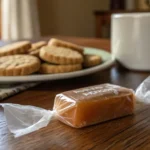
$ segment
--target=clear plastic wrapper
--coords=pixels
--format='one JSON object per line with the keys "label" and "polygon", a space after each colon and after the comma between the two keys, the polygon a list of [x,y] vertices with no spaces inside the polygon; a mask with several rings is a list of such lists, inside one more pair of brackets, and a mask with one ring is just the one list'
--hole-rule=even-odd
{"label": "clear plastic wrapper", "polygon": [[51,119],[53,115],[54,111],[47,110],[40,108],[32,106],[26,106],[14,104],[8,103],[4,103],[6,104],[0,104],[4,109],[4,112],[6,119],[9,130],[13,133],[15,137],[17,137],[30,133],[43,127],[47,126]]}
{"label": "clear plastic wrapper", "polygon": [[135,93],[136,99],[139,103],[140,102],[147,104],[150,104],[150,76],[144,80],[137,89]]}
{"label": "clear plastic wrapper", "polygon": [[124,116],[133,114],[135,107],[135,98],[141,102],[146,103],[150,103],[150,78],[147,78],[137,89],[135,93],[132,89],[129,89],[114,85],[109,84],[105,84],[88,87],[74,90],[61,93],[61,94],[56,95],[55,99],[54,104],[53,110],[47,110],[40,108],[32,106],[25,106],[21,105],[4,103],[5,104],[0,104],[4,109],[4,112],[10,132],[14,134],[15,137],[17,137],[30,133],[48,125],[52,118],[52,117],[59,120],[68,125],[76,128],[80,128],[91,125],[110,120]]}
{"label": "clear plastic wrapper", "polygon": [[61,121],[68,125],[76,128],[80,128],[94,124],[102,122],[131,114],[133,114],[134,110],[135,103],[135,99],[134,95],[133,90],[127,89],[119,86],[108,84],[100,84],[102,85],[98,85],[85,88],[64,92],[60,94],[56,95],[54,106],[54,110],[56,111],[56,117]]}

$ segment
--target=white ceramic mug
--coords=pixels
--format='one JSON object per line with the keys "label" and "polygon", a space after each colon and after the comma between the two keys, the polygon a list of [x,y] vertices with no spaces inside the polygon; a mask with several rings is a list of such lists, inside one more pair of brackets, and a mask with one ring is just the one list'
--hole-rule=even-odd
{"label": "white ceramic mug", "polygon": [[113,56],[123,65],[128,69],[141,70],[141,71],[148,70],[150,71],[150,13],[128,13],[126,14],[116,14],[112,15],[111,36],[111,48]]}

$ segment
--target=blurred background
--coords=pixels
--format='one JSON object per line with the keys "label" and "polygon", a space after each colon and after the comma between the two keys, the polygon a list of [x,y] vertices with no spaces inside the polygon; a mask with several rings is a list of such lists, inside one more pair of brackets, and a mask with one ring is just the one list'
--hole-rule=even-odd
{"label": "blurred background", "polygon": [[57,35],[70,36],[89,37],[110,38],[111,19],[111,15],[114,13],[143,12],[150,12],[150,8],[149,6],[150,0],[91,0],[33,0],[0,0],[1,8],[1,22],[0,33],[1,39],[6,40],[13,40],[13,39],[17,40],[23,38],[34,38],[42,36]]}

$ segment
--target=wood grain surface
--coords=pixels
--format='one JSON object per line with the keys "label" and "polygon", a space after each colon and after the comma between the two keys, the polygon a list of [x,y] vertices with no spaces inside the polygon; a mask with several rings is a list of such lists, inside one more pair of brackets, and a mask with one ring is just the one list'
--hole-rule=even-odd
{"label": "wood grain surface", "polygon": [[[150,105],[142,105],[138,104],[136,108],[135,114],[133,115],[110,121],[103,123],[80,129],[75,129],[68,126],[56,120],[52,120],[52,121],[48,126],[37,131],[21,137],[19,138],[14,138],[8,130],[2,108],[0,108],[0,150],[61,150],[110,150],[150,150]],[[135,90],[140,83],[149,75],[149,72],[140,72],[130,71],[119,66],[115,64],[115,66],[106,70],[98,72],[94,74],[78,78],[55,81],[48,82],[42,83],[36,87],[30,89],[14,96],[9,98],[2,101],[4,103],[16,103],[26,105],[32,105],[40,107],[47,109],[52,109],[55,95],[64,91],[87,86],[104,83],[111,83],[134,89]],[[110,41],[102,39],[89,39],[83,38],[63,37],[59,37],[59,38],[79,44],[85,46],[89,46],[93,47],[102,48],[108,50],[110,49]],[[6,43],[0,42],[1,46]]]}

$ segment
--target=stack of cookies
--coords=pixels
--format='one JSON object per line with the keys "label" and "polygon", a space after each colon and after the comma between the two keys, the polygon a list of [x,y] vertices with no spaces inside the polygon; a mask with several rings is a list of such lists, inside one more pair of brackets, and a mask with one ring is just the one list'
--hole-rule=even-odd
{"label": "stack of cookies", "polygon": [[36,43],[32,43],[28,41],[24,41],[18,42],[4,46],[0,48],[0,76],[13,76],[28,75],[37,72],[39,72],[43,74],[51,74],[60,73],[71,72],[75,71],[80,70],[83,68],[90,67],[100,64],[102,60],[100,56],[92,55],[85,55],[84,53],[84,49],[80,46],[67,42],[56,39],[51,39],[48,43],[44,41],[40,41]]}
{"label": "stack of cookies", "polygon": [[46,62],[42,64],[40,70],[40,72],[45,74],[54,73],[59,73],[70,72],[80,70],[82,69],[83,57],[83,55],[84,49],[77,45],[70,43],[62,41],[55,39],[51,39],[48,43],[48,45],[44,47],[41,48],[40,53],[39,55],[41,59],[45,61]]}
{"label": "stack of cookies", "polygon": [[35,57],[36,56],[29,55],[27,54],[29,49],[33,47],[29,41],[21,41],[23,42],[18,42],[4,46],[0,48],[0,76],[13,76],[28,75],[38,71],[40,67],[40,63],[41,65],[39,58]]}

